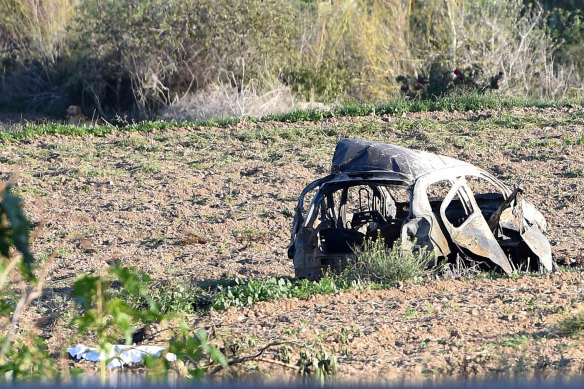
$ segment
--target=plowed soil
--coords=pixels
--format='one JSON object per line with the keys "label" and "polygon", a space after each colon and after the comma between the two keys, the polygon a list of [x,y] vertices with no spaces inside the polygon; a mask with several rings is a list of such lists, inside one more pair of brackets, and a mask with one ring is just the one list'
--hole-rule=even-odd
{"label": "plowed soil", "polygon": [[[583,297],[584,275],[578,270],[584,261],[584,113],[580,109],[568,108],[542,110],[537,108],[459,113],[422,113],[393,117],[335,118],[316,123],[245,123],[225,128],[178,128],[137,133],[115,132],[104,137],[76,137],[50,136],[0,145],[0,180],[13,179],[31,220],[43,225],[33,249],[41,262],[57,254],[49,269],[44,296],[28,311],[20,329],[34,331],[46,339],[52,353],[59,353],[73,342],[73,330],[66,326],[71,305],[70,289],[78,274],[103,272],[114,262],[139,268],[157,281],[187,280],[194,286],[237,279],[293,276],[292,265],[286,254],[293,212],[299,194],[306,184],[328,173],[335,144],[342,135],[375,140],[438,153],[470,162],[495,174],[510,186],[522,179],[527,198],[546,216],[555,261],[565,267],[559,273],[540,276],[530,275],[514,278],[444,280],[380,291],[354,291],[302,300],[287,300],[256,304],[250,308],[192,316],[193,325],[211,327],[224,338],[240,338],[250,355],[273,340],[318,344],[339,357],[341,380],[414,382],[435,378],[577,376],[584,368],[584,345],[577,339],[562,335],[556,324],[577,309]],[[296,374],[288,367],[257,361],[243,369],[243,374],[268,374],[272,379]],[[264,356],[273,359],[277,346]]]}

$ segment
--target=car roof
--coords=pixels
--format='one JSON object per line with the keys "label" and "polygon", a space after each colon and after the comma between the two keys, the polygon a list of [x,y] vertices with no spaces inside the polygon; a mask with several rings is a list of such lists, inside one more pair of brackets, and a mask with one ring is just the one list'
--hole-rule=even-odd
{"label": "car roof", "polygon": [[409,149],[401,146],[348,138],[344,138],[338,142],[333,157],[331,173],[335,174],[344,173],[351,174],[369,172],[392,172],[407,176],[413,181],[423,175],[446,168],[455,167],[474,167],[473,165],[456,159],[427,152]]}

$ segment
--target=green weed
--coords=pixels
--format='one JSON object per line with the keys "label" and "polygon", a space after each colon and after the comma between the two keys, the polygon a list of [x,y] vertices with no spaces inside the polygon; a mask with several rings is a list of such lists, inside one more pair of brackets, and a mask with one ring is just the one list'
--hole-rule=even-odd
{"label": "green weed", "polygon": [[221,310],[229,308],[230,306],[239,307],[249,306],[257,302],[283,299],[290,298],[306,298],[312,295],[319,294],[328,294],[359,287],[356,282],[348,282],[340,277],[329,275],[322,278],[318,281],[296,280],[270,278],[264,280],[252,279],[245,281],[237,278],[234,286],[219,286],[219,293],[212,300],[211,307],[217,310]]}
{"label": "green weed", "polygon": [[557,325],[557,330],[561,335],[565,336],[569,336],[578,337],[584,335],[584,309],[580,309],[579,311],[559,321]]}
{"label": "green weed", "polygon": [[528,340],[528,338],[524,335],[512,335],[506,340],[501,343],[502,346],[507,347],[516,348],[522,345],[523,345],[527,344]]}
{"label": "green weed", "polygon": [[[149,291],[148,284],[150,278],[145,274],[117,265],[111,269],[110,274],[123,290],[122,294],[113,293],[111,286],[112,282],[104,277],[83,275],[74,283],[72,295],[80,308],[80,313],[73,318],[72,324],[76,325],[78,333],[92,335],[97,338],[97,348],[99,352],[107,354],[113,344],[118,342],[120,335],[125,339],[126,344],[132,344],[135,330],[137,325],[172,319],[176,313],[172,311],[165,315]],[[165,358],[145,358],[144,365],[155,374],[165,376],[174,371],[180,375],[201,376],[206,372],[203,362],[209,358],[219,365],[227,368],[227,361],[221,352],[209,344],[204,329],[191,334],[187,324],[181,321],[178,331],[173,332],[167,351],[177,355],[180,363],[173,364]],[[100,374],[102,383],[105,382],[107,372],[106,365],[108,361],[100,360]],[[143,301],[144,305],[135,308],[128,301]],[[178,297],[177,290],[171,296]],[[124,295],[131,298],[121,299]]]}
{"label": "green weed", "polygon": [[584,177],[584,168],[577,168],[575,169],[568,170],[566,171],[561,173],[561,176],[567,178],[580,178]]}
{"label": "green weed", "polygon": [[360,282],[371,282],[383,285],[391,286],[395,286],[402,282],[419,281],[423,276],[429,264],[433,258],[433,254],[425,249],[421,249],[417,251],[405,250],[397,241],[392,248],[387,248],[383,239],[379,238],[376,240],[368,240],[364,242],[363,247],[355,249],[356,260],[350,261],[345,272],[345,276],[352,280]]}
{"label": "green weed", "polygon": [[413,318],[417,316],[417,312],[414,308],[410,307],[408,307],[404,313],[404,317],[409,318]]}

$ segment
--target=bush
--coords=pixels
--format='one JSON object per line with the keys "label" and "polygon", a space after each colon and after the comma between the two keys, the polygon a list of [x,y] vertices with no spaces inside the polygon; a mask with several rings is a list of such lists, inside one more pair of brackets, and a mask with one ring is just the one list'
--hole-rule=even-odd
{"label": "bush", "polygon": [[185,95],[192,91],[201,90],[215,82],[230,84],[239,90],[252,79],[258,80],[262,74],[277,74],[292,46],[291,41],[294,36],[294,12],[285,0],[253,1],[230,0],[214,1],[209,0],[172,2],[160,0],[87,0],[80,5],[74,29],[75,33],[78,79],[74,82],[83,84],[83,93],[90,97],[98,108],[109,103],[115,111],[128,110],[134,103],[139,116],[145,117],[168,105],[179,95]]}
{"label": "bush", "polygon": [[567,336],[582,336],[584,333],[584,309],[580,309],[579,311],[564,319],[559,322],[557,328],[560,335]]}
{"label": "bush", "polygon": [[33,0],[0,0],[0,108],[22,111],[48,112],[53,111],[64,111],[67,103],[67,92],[64,88],[70,66],[67,60],[69,54],[68,33],[67,27],[74,16],[76,0],[37,1]]}
{"label": "bush", "polygon": [[[165,114],[172,115],[178,110],[185,118],[206,118],[212,115],[258,116],[277,111],[291,100],[290,91],[303,100],[340,103],[350,99],[377,101],[399,96],[402,85],[393,81],[400,75],[426,76],[428,93],[416,93],[421,99],[453,92],[481,91],[493,81],[507,95],[553,98],[571,97],[581,92],[580,79],[584,73],[581,55],[582,12],[555,10],[548,15],[538,2],[528,6],[521,0],[450,0],[350,0],[328,1],[263,0],[187,0],[179,1],[147,0],[62,0],[48,1],[26,0],[0,0],[0,109],[8,110],[52,112],[61,116],[68,104],[81,105],[87,114],[97,108],[99,114],[110,117],[118,113],[138,118],[151,117],[163,108],[174,106]],[[208,96],[211,101],[209,107],[197,108]],[[449,71],[450,82],[442,83],[445,69]],[[463,73],[464,79],[452,74],[456,69]]]}
{"label": "bush", "polygon": [[575,10],[571,11],[562,9],[554,9],[548,19],[548,23],[549,33],[554,40],[557,46],[557,50],[555,54],[558,64],[562,65],[567,68],[575,67],[580,77],[584,77],[584,12],[581,10]]}
{"label": "bush", "polygon": [[349,262],[345,275],[347,278],[361,282],[371,282],[383,285],[395,286],[402,282],[415,281],[419,280],[424,274],[429,264],[434,258],[433,253],[423,248],[414,251],[406,250],[397,241],[391,249],[386,246],[383,238],[379,238],[375,240],[366,240],[361,248],[355,248],[356,259]]}

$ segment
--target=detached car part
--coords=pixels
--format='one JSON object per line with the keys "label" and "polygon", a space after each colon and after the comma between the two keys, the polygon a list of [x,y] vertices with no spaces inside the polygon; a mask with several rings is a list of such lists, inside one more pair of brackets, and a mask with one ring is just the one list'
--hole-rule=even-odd
{"label": "detached car part", "polygon": [[447,157],[393,145],[353,139],[343,139],[338,143],[333,157],[331,174],[309,184],[301,194],[296,208],[288,254],[294,263],[296,277],[313,280],[319,278],[323,269],[342,270],[349,259],[355,259],[354,248],[362,244],[364,240],[382,237],[388,246],[399,240],[403,247],[411,247],[412,242],[434,251],[436,261],[442,258],[451,259],[458,254],[511,273],[515,269],[553,271],[554,267],[550,244],[544,235],[546,224],[544,217],[533,205],[524,200],[520,188],[512,191],[499,180],[485,171],[468,163]]}

